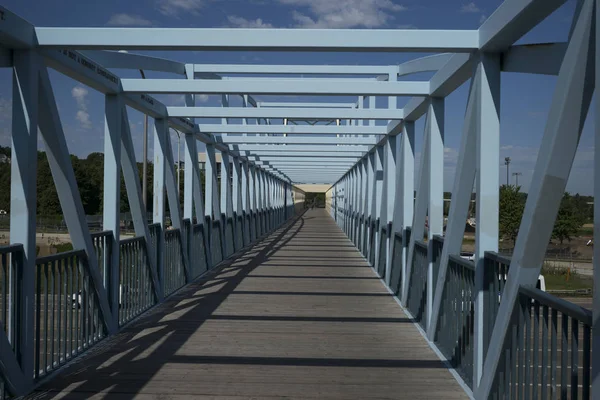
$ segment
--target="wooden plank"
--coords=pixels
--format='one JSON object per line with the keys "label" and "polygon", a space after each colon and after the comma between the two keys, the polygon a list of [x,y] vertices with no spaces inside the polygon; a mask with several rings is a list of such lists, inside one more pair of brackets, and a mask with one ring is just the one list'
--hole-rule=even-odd
{"label": "wooden plank", "polygon": [[278,230],[269,237],[213,273],[209,278],[190,285],[144,317],[64,371],[58,377],[41,387],[35,395],[45,393],[46,397],[93,398],[185,399],[198,397],[220,399],[259,398],[328,399],[361,398],[429,398],[462,399],[468,397],[384,287],[367,263],[323,209],[313,209],[294,224]]}

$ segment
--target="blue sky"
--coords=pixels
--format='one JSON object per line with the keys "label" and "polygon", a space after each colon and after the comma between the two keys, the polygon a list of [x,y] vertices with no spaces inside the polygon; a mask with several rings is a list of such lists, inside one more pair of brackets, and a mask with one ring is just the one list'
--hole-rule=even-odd
{"label": "blue sky", "polygon": [[[403,29],[475,29],[501,4],[499,0],[462,1],[448,0],[334,0],[179,0],[109,1],[64,0],[57,2],[42,2],[38,0],[4,0],[4,6],[38,26],[227,27],[262,28],[370,28]],[[508,155],[512,160],[510,172],[522,172],[518,182],[528,189],[554,89],[555,77],[508,73],[502,73],[501,126],[501,161]],[[103,149],[103,96],[58,73],[51,72],[51,77],[70,151],[80,156]],[[193,63],[312,64],[398,64],[424,54],[398,53],[284,53],[252,52],[154,52],[153,54]],[[445,136],[445,190],[451,190],[469,84],[465,84],[447,98]],[[593,151],[593,123],[590,115],[586,123],[567,190],[592,195]],[[556,42],[566,40],[575,4],[575,0],[570,0],[541,24],[521,39],[518,43]],[[9,69],[0,72],[0,144],[9,145],[11,93]],[[141,159],[142,115],[130,109],[129,113],[138,159]],[[180,95],[158,97],[169,105],[184,105]],[[306,96],[296,100],[317,101],[356,101],[352,98],[314,98]],[[417,158],[419,157],[424,121],[423,117],[417,124]],[[203,96],[200,105],[218,106],[220,100],[215,96]],[[137,77],[137,71],[117,71],[122,77]],[[387,107],[385,98],[377,98],[377,107]],[[500,170],[501,183],[507,179],[504,165]],[[411,79],[428,79],[430,75],[422,74]],[[284,99],[264,95],[261,100]],[[405,103],[406,99],[399,99],[399,107]],[[173,134],[175,149],[177,141]]]}

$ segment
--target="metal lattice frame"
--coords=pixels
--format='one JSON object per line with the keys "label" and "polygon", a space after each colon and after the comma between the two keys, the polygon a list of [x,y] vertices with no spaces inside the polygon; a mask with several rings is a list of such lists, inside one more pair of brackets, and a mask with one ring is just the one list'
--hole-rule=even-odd
{"label": "metal lattice frame", "polygon": [[[459,253],[473,185],[477,196],[475,331],[473,393],[476,398],[488,398],[520,285],[535,285],[554,220],[570,170],[594,88],[594,67],[599,71],[595,24],[596,0],[580,0],[567,43],[519,46],[513,44],[564,3],[560,0],[507,0],[475,31],[364,30],[243,30],[128,28],[37,28],[0,6],[0,65],[14,69],[11,201],[11,242],[23,244],[25,255],[21,305],[32,304],[35,259],[36,171],[37,126],[41,131],[64,214],[75,247],[86,251],[105,324],[110,334],[118,330],[118,294],[105,291],[94,260],[91,241],[47,71],[48,66],[106,95],[105,138],[104,228],[113,231],[113,246],[119,245],[120,175],[124,176],[137,235],[149,238],[126,109],[126,105],[154,118],[154,222],[165,226],[165,189],[174,227],[180,229],[184,218],[220,222],[220,238],[226,238],[227,221],[242,212],[252,221],[220,249],[228,254],[266,231],[269,221],[261,219],[262,212],[281,208],[289,219],[294,204],[304,199],[293,183],[331,183],[327,196],[329,210],[406,306],[416,241],[424,237],[426,217],[428,222],[427,337],[434,341],[450,255]],[[507,282],[485,360],[483,354],[483,253],[498,250],[499,132],[500,75],[502,71],[557,75],[557,84]],[[242,65],[186,64],[139,54],[115,52],[121,50],[201,50],[441,52],[394,66]],[[443,179],[444,99],[467,80],[471,80],[447,229],[435,288],[433,283],[433,236],[443,233]],[[19,357],[13,354],[4,332],[0,329],[0,370],[13,393],[25,393],[32,388],[33,338],[31,314],[22,309],[23,327],[19,332]],[[181,214],[169,133],[170,127],[185,134],[185,190]],[[253,95],[356,95],[356,103],[259,102]],[[176,74],[174,79],[121,79],[110,68],[139,69]],[[414,202],[415,121],[426,115],[421,163]],[[150,271],[156,298],[162,300],[163,254],[150,252]],[[186,107],[166,107],[150,94],[186,94]],[[197,160],[197,140],[206,145],[206,186],[203,194]],[[196,94],[221,94],[223,107],[197,107]],[[593,347],[600,347],[600,295],[595,291]],[[593,398],[600,398],[600,356],[593,359]],[[398,81],[398,77],[426,71],[435,72],[429,81]],[[191,281],[189,253],[184,241],[183,260],[187,281]],[[600,130],[597,126],[595,169],[600,171]],[[219,197],[216,154],[223,156]],[[375,108],[375,96],[388,98],[388,108]],[[396,96],[412,96],[404,108],[397,109]],[[231,97],[241,94],[242,107],[229,107]],[[222,124],[199,123],[200,118],[222,118]],[[400,253],[399,269],[392,271],[392,254]],[[402,233],[401,249],[395,249],[394,231]],[[379,265],[379,251],[386,251],[386,265]],[[251,74],[265,77],[229,77],[233,74]],[[600,218],[596,217],[595,236],[600,235]],[[596,177],[596,194],[600,199],[600,180]],[[206,239],[205,247],[209,255],[214,248]],[[111,262],[118,269],[118,253]],[[595,260],[600,260],[600,248],[595,250]],[[242,124],[229,123],[233,119],[242,119]],[[595,282],[600,275],[596,261]],[[288,77],[299,74],[310,76],[306,78]],[[338,75],[322,80],[321,75]]]}

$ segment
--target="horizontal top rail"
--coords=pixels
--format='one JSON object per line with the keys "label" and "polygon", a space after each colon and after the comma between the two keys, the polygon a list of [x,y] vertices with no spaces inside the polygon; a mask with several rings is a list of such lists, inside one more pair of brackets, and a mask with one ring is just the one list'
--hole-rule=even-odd
{"label": "horizontal top rail", "polygon": [[474,272],[475,270],[475,266],[473,261],[471,261],[464,259],[458,255],[451,254],[450,256],[449,254],[449,261],[450,261],[459,265]]}
{"label": "horizontal top rail", "polygon": [[145,238],[142,236],[138,236],[134,237],[123,239],[120,241],[120,245],[123,245],[135,242],[143,242]]}
{"label": "horizontal top rail", "polygon": [[433,235],[433,241],[436,241],[442,243],[444,242],[444,236],[437,234],[435,235]]}
{"label": "horizontal top rail", "polygon": [[39,264],[47,263],[71,257],[86,256],[85,250],[81,249],[72,250],[42,257],[36,259],[36,263]]}
{"label": "horizontal top rail", "polygon": [[0,246],[0,254],[5,254],[18,251],[23,251],[23,245],[19,243],[15,243],[15,244]]}
{"label": "horizontal top rail", "polygon": [[493,261],[497,262],[501,264],[510,265],[511,261],[510,257],[503,256],[495,252],[485,251],[484,256],[492,261]]}
{"label": "horizontal top rail", "polygon": [[91,233],[91,237],[94,238],[105,236],[112,236],[113,234],[113,232],[109,230],[104,230],[106,231],[95,232]]}
{"label": "horizontal top rail", "polygon": [[585,308],[550,294],[541,290],[525,286],[520,286],[519,292],[537,301],[542,305],[548,306],[569,316],[578,320],[586,325],[591,326],[593,322],[592,312]]}
{"label": "horizontal top rail", "polygon": [[415,242],[415,246],[427,250],[427,245],[426,243],[422,241],[416,240]]}

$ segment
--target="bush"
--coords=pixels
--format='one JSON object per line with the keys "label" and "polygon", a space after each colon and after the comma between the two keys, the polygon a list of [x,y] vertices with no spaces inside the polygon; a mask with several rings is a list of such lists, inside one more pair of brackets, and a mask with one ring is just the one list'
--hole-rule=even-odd
{"label": "bush", "polygon": [[55,244],[54,247],[55,248],[57,253],[62,253],[67,252],[73,250],[73,246],[72,243],[68,242],[69,243],[63,243]]}

